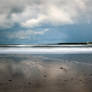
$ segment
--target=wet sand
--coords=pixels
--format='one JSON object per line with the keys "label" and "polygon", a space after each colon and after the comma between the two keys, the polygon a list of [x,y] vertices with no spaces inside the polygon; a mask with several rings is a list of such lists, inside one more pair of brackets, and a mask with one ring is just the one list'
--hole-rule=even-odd
{"label": "wet sand", "polygon": [[91,54],[83,55],[74,55],[70,54],[72,55],[0,55],[0,92],[92,92],[92,59]]}

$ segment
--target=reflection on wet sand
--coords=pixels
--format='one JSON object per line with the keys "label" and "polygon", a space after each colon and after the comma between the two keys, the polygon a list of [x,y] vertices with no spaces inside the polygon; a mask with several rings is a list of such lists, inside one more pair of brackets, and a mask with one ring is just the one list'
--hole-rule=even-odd
{"label": "reflection on wet sand", "polygon": [[[49,56],[35,55],[1,55],[0,58],[0,92],[92,92],[92,62],[91,64],[92,59],[87,59],[91,62],[89,63],[85,63],[85,60],[81,62],[78,62],[78,59],[75,59],[74,61],[75,55],[70,61],[69,57],[64,58],[64,59],[48,57]],[[83,56],[79,59],[83,60],[84,57]],[[77,56],[78,58],[78,55]]]}

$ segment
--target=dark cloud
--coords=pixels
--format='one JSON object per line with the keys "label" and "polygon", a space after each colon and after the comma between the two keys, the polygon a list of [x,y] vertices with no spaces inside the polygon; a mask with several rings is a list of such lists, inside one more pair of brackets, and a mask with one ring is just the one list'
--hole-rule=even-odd
{"label": "dark cloud", "polygon": [[[87,17],[86,20],[88,23],[90,19],[91,19],[91,14],[92,16],[91,11],[92,11],[91,4],[90,5],[91,1],[92,0],[67,0],[69,1],[65,0],[45,0],[47,1],[41,0],[25,0],[27,1],[23,0],[0,0],[0,16],[1,18],[0,23],[0,27],[11,27],[12,25],[13,24],[17,22],[18,23],[22,26],[26,27],[30,27],[30,24],[32,28],[33,27],[37,25],[41,25],[45,23],[50,23],[51,25],[55,25],[70,24],[78,22],[76,21],[80,22],[79,18],[80,19],[84,17],[83,16]],[[7,17],[8,16],[10,17]],[[10,22],[12,23],[9,23]]]}

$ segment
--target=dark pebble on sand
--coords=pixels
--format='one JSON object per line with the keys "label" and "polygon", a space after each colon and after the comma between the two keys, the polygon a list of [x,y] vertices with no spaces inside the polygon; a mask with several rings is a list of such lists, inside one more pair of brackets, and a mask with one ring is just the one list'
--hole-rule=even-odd
{"label": "dark pebble on sand", "polygon": [[45,79],[47,76],[48,75],[44,75]]}
{"label": "dark pebble on sand", "polygon": [[12,82],[12,80],[7,80],[10,82]]}
{"label": "dark pebble on sand", "polygon": [[65,69],[62,67],[60,67],[60,69]]}
{"label": "dark pebble on sand", "polygon": [[91,76],[92,76],[92,74],[88,75]]}
{"label": "dark pebble on sand", "polygon": [[69,80],[64,80],[66,82]]}
{"label": "dark pebble on sand", "polygon": [[31,85],[31,82],[28,82],[29,85]]}

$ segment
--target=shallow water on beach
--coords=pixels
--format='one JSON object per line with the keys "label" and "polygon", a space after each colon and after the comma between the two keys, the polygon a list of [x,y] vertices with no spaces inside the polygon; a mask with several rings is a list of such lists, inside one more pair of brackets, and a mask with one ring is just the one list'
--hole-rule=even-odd
{"label": "shallow water on beach", "polygon": [[43,54],[35,55],[27,55],[23,54],[18,55],[15,54],[11,55],[0,55],[0,92],[92,92],[92,55],[90,54],[53,54],[47,54],[41,55]]}

